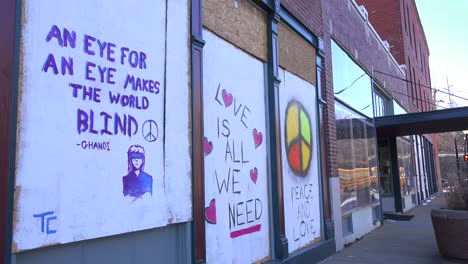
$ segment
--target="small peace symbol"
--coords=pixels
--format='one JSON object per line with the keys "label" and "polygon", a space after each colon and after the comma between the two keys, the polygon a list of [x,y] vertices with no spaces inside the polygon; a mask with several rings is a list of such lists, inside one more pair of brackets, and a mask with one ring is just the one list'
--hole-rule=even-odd
{"label": "small peace symbol", "polygon": [[143,123],[142,132],[142,134],[144,139],[149,142],[153,142],[157,140],[158,136],[158,128],[157,123],[153,120],[148,120]]}

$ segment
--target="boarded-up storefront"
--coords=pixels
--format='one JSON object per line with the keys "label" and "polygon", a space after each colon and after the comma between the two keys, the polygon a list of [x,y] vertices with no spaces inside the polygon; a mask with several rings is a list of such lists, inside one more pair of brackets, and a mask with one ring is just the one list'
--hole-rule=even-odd
{"label": "boarded-up storefront", "polygon": [[205,41],[203,70],[204,86],[203,98],[204,106],[205,194],[206,259],[208,263],[249,263],[270,259],[270,238],[268,182],[266,136],[265,91],[266,87],[265,72],[266,44],[266,16],[247,1],[239,1],[236,5],[231,1],[204,1],[204,29],[203,36]]}
{"label": "boarded-up storefront", "polygon": [[309,44],[292,30],[283,24],[278,26],[279,44],[279,61],[281,68],[280,73],[281,83],[279,97],[279,109],[281,118],[282,164],[283,199],[286,237],[288,241],[288,252],[292,252],[321,240],[321,193],[319,166],[319,142],[317,104],[316,79],[315,60],[316,62],[315,48]]}
{"label": "boarded-up storefront", "polygon": [[[191,172],[189,135],[189,62],[188,1],[139,1],[137,8],[133,2],[117,1],[111,5],[93,1],[23,1],[19,90],[17,162],[15,185],[15,196],[13,252],[148,229],[191,220]],[[137,16],[129,12],[136,8],[139,12]]]}

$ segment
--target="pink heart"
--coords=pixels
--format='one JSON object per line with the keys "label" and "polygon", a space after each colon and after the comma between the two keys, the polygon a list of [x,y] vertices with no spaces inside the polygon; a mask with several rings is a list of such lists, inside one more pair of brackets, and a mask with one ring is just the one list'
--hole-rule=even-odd
{"label": "pink heart", "polygon": [[208,223],[212,224],[216,224],[216,203],[214,197],[210,202],[209,206],[205,208],[205,218]]}
{"label": "pink heart", "polygon": [[212,152],[213,146],[212,142],[208,141],[208,140],[205,136],[204,138],[204,150],[205,156],[209,155]]}
{"label": "pink heart", "polygon": [[225,106],[226,108],[230,106],[231,105],[233,101],[233,97],[231,93],[227,93],[225,89],[223,89],[222,94],[223,100],[225,104]]}
{"label": "pink heart", "polygon": [[257,132],[257,129],[254,129],[253,132],[253,136],[255,147],[256,148],[262,144],[263,137],[261,132]]}
{"label": "pink heart", "polygon": [[258,176],[258,171],[256,167],[255,168],[250,170],[250,177],[252,181],[256,184]]}

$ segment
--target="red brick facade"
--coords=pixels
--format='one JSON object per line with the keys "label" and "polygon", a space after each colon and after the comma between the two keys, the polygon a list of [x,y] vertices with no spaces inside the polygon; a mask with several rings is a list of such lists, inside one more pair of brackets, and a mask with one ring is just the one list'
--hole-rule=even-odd
{"label": "red brick facade", "polygon": [[[369,20],[382,38],[389,42],[391,51],[398,63],[406,66],[407,93],[410,104],[408,109],[411,112],[418,112],[431,111],[436,109],[431,86],[429,63],[429,48],[416,5],[414,0],[355,0],[360,5],[364,5],[369,15]],[[437,157],[438,149],[437,141],[435,135],[426,135],[433,145],[435,154]],[[439,162],[436,158],[436,175],[440,176],[439,169]]]}
{"label": "red brick facade", "polygon": [[399,0],[383,0],[377,1],[357,0],[356,2],[360,5],[364,5],[367,11],[370,22],[377,31],[383,40],[389,41],[390,49],[392,54],[399,64],[405,64],[405,56],[404,56],[402,31],[404,26],[400,18],[403,17],[403,9],[400,9]]}
{"label": "red brick facade", "polygon": [[383,39],[388,41],[390,45],[392,54],[400,64],[406,65],[406,79],[411,83],[408,83],[407,92],[408,96],[411,100],[410,109],[411,112],[435,110],[432,91],[429,87],[431,86],[429,68],[429,50],[425,35],[414,0],[356,0],[357,3],[365,6],[369,15],[369,20]]}
{"label": "red brick facade", "polygon": [[322,20],[321,1],[313,0],[315,1],[307,0],[282,0],[281,3],[286,9],[302,23],[312,32],[318,36],[322,36]]}

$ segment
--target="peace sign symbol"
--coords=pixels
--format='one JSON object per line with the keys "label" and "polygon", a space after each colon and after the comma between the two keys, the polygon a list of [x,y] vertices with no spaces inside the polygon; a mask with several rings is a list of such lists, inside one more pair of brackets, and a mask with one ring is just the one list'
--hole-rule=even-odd
{"label": "peace sign symbol", "polygon": [[148,120],[144,122],[142,128],[142,134],[144,139],[149,142],[153,142],[157,140],[158,136],[158,128],[157,123],[153,120]]}

